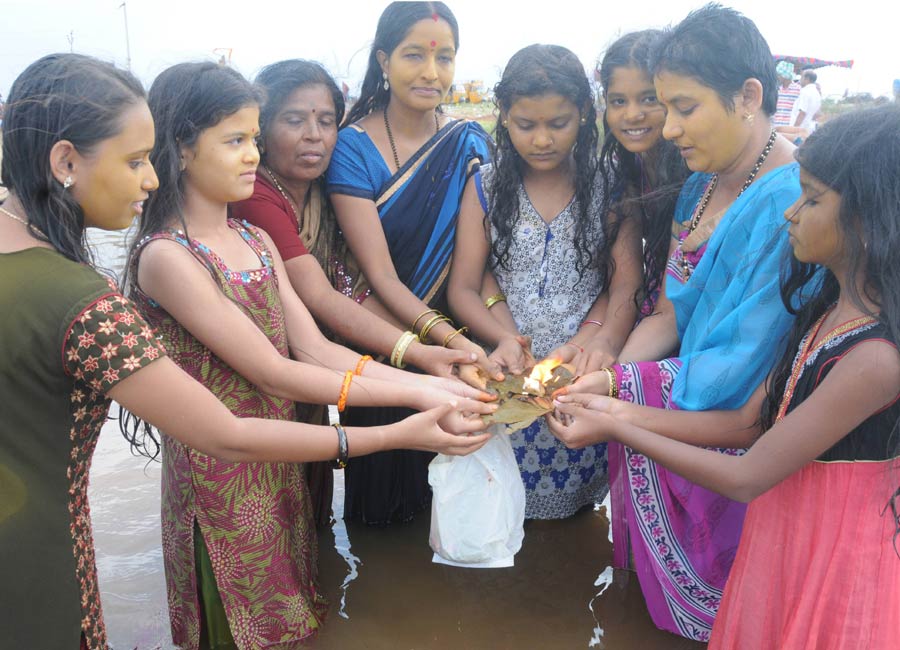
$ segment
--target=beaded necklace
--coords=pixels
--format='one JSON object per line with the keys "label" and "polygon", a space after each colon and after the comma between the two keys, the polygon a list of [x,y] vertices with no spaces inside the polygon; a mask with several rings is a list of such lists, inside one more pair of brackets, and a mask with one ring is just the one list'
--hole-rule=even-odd
{"label": "beaded necklace", "polygon": [[278,191],[289,204],[293,210],[299,222],[300,218],[300,210],[296,203],[284,189],[272,171],[267,167],[263,165],[263,169],[270,180]]}
{"label": "beaded necklace", "polygon": [[786,414],[793,397],[797,383],[809,359],[828,343],[838,337],[877,320],[870,316],[862,316],[839,325],[830,331],[817,343],[813,344],[827,316],[831,314],[833,308],[825,312],[812,327],[802,345],[793,365],[775,421],[781,420]]}
{"label": "beaded necklace", "polygon": [[[681,265],[683,282],[687,282],[691,275],[690,264],[685,256],[683,249],[684,242],[697,228],[710,200],[712,194],[718,184],[718,173],[712,175],[712,177],[692,216],[687,233],[678,244],[677,249],[681,255]],[[774,146],[777,136],[776,131],[772,130],[768,141],[747,178],[743,184],[735,200],[741,196],[752,183]]]}
{"label": "beaded necklace", "polygon": [[[387,108],[385,108],[383,114],[386,131],[396,167],[399,172],[400,169],[400,164],[396,146],[387,115]],[[436,110],[434,114],[435,126],[435,134],[439,133],[439,120],[437,112]]]}

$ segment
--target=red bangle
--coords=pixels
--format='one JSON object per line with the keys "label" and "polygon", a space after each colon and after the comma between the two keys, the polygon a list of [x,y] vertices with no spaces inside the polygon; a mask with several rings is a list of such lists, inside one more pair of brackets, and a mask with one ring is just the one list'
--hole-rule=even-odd
{"label": "red bangle", "polygon": [[596,320],[586,320],[581,323],[581,327],[591,324],[591,325],[595,325],[599,327],[602,327],[604,323],[600,321]]}
{"label": "red bangle", "polygon": [[365,366],[367,362],[372,360],[372,356],[368,355],[363,355],[359,360],[354,371],[354,376],[360,376],[362,373]]}
{"label": "red bangle", "polygon": [[337,406],[339,412],[345,411],[350,385],[354,375],[353,371],[348,370],[345,374],[338,399]]}

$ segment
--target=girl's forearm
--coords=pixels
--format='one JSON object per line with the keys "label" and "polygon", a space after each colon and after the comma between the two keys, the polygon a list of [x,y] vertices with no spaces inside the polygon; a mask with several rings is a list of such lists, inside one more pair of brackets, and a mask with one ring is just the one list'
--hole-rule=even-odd
{"label": "girl's forearm", "polygon": [[727,455],[698,447],[665,437],[625,422],[617,422],[612,429],[613,438],[618,442],[638,451],[683,477],[701,486],[737,501],[748,502],[759,494],[750,477],[746,476],[746,468],[741,457]]}
{"label": "girl's forearm", "polygon": [[611,414],[619,420],[653,432],[660,435],[692,445],[740,449],[750,447],[761,432],[759,417],[753,418],[746,409],[696,412],[688,411],[660,409],[616,400],[611,407]]}
{"label": "girl's forearm", "polygon": [[509,337],[518,335],[518,329],[511,330],[501,324],[494,316],[493,311],[499,310],[504,303],[497,303],[490,310],[486,307],[479,292],[471,289],[460,289],[455,291],[451,299],[451,303],[454,313],[462,323],[469,327],[470,332],[476,339],[494,347],[502,340]]}

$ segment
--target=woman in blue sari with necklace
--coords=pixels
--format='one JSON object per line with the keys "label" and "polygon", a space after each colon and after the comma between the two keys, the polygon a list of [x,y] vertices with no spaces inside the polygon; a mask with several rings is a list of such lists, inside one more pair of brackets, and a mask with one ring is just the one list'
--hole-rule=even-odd
{"label": "woman in blue sari with necklace", "polygon": [[[386,8],[379,20],[360,97],[344,121],[328,172],[328,191],[343,235],[377,301],[366,300],[362,304],[409,331],[407,344],[417,336],[419,340],[477,354],[477,365],[489,375],[499,376],[499,368],[445,316],[445,291],[461,197],[467,179],[490,154],[490,137],[474,122],[448,119],[438,108],[452,83],[459,40],[456,18],[441,2],[394,2]],[[345,474],[346,495],[344,517],[379,525],[408,520],[431,502],[426,470],[432,455],[422,452],[377,455],[363,463],[350,463]],[[403,410],[379,408],[349,410],[347,422],[389,423],[403,417]],[[403,365],[404,339],[399,340],[391,356],[391,363]]]}

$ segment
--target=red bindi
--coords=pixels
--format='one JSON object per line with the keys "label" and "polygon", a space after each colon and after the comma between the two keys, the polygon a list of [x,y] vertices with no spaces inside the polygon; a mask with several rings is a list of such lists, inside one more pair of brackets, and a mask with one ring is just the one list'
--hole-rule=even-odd
{"label": "red bindi", "polygon": [[432,48],[436,46],[436,41],[432,40],[430,43]]}
{"label": "red bindi", "polygon": [[432,15],[432,18],[436,23],[439,19],[439,15],[435,11]]}

